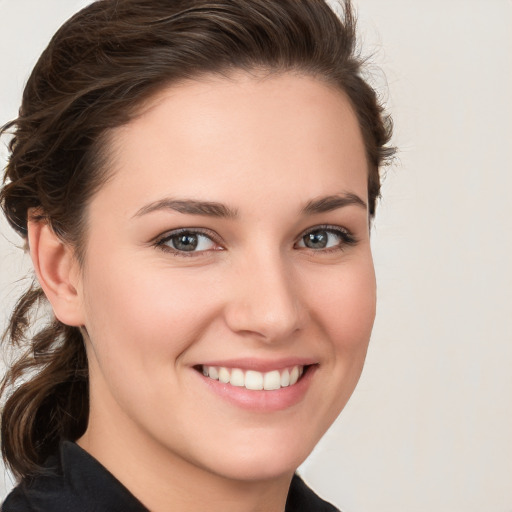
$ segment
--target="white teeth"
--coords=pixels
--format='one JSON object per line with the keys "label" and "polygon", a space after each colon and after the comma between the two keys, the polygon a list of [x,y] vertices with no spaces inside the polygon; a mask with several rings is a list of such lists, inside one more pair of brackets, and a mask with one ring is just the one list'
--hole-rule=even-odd
{"label": "white teeth", "polygon": [[233,369],[231,372],[230,383],[231,385],[239,387],[243,387],[245,384],[244,374],[242,370],[238,369]]}
{"label": "white teeth", "polygon": [[242,369],[210,366],[202,366],[202,374],[214,380],[218,380],[222,383],[238,387],[244,387],[249,390],[265,390],[267,391],[276,390],[296,384],[304,371],[304,366],[296,366],[280,370],[275,370],[264,373],[252,370],[243,371]]}
{"label": "white teeth", "polygon": [[281,379],[279,371],[275,370],[267,373],[265,373],[263,380],[263,388],[266,390],[273,390],[280,389],[281,386],[280,381]]}
{"label": "white teeth", "polygon": [[219,379],[219,375],[218,371],[216,367],[211,366],[209,367],[208,368],[208,373],[209,377],[215,380],[217,380]]}
{"label": "white teeth", "polygon": [[294,366],[290,373],[290,386],[294,385],[297,381],[299,377],[299,370],[297,366]]}
{"label": "white teeth", "polygon": [[248,370],[245,375],[245,387],[250,390],[263,390],[263,375],[261,372],[253,371]]}
{"label": "white teeth", "polygon": [[229,383],[230,381],[230,374],[228,370],[226,368],[222,367],[220,367],[218,372],[219,376],[219,381],[223,383]]}

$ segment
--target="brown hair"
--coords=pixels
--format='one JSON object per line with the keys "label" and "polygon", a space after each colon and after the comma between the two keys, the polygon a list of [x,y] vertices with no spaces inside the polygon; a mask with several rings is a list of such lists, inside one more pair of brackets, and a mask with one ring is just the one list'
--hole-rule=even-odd
{"label": "brown hair", "polygon": [[[18,118],[3,127],[0,133],[12,132],[9,148],[10,154],[0,198],[2,207],[11,226],[26,240],[29,210],[49,225],[63,241],[72,245],[81,261],[86,233],[84,218],[88,202],[108,176],[108,130],[124,124],[136,115],[138,107],[153,94],[167,85],[208,73],[224,74],[232,70],[298,71],[318,78],[345,92],[357,115],[367,152],[368,168],[369,211],[372,218],[380,189],[379,169],[394,152],[390,146],[391,125],[374,92],[361,76],[363,62],[356,50],[355,18],[349,0],[343,2],[343,17],[339,19],[323,0],[99,0],[77,13],[59,29],[38,61],[26,85]],[[46,300],[42,291],[35,282],[20,299],[12,314],[3,343],[27,348],[5,375],[0,392],[4,397],[11,388],[2,413],[1,432],[2,451],[5,462],[18,478],[38,472],[44,459],[55,450],[61,438],[75,440],[86,430],[88,415],[88,371],[83,339],[78,328],[64,325],[52,317],[46,326],[33,335],[33,310]]]}

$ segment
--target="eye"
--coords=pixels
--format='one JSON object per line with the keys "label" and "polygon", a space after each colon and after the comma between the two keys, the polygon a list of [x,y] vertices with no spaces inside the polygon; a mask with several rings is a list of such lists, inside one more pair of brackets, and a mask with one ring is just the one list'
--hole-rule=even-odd
{"label": "eye", "polygon": [[195,253],[200,253],[205,251],[218,250],[219,248],[218,244],[213,240],[211,236],[201,231],[186,229],[182,229],[167,234],[156,242],[157,246],[164,250],[170,251],[176,254],[183,255],[192,255]]}
{"label": "eye", "polygon": [[310,230],[304,234],[302,236],[297,244],[298,247],[316,250],[332,251],[333,250],[342,250],[347,245],[355,245],[357,241],[351,233],[344,228],[332,226],[320,226]]}

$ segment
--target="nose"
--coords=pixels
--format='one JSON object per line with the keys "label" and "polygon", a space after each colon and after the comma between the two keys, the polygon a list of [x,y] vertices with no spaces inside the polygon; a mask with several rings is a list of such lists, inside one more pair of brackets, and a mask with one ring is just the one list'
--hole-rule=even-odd
{"label": "nose", "polygon": [[277,254],[258,255],[253,254],[251,258],[246,258],[238,270],[232,277],[231,296],[225,311],[226,322],[231,330],[239,334],[253,336],[267,343],[277,343],[288,339],[299,330],[303,328],[307,319],[307,309],[302,300],[299,284],[291,266]]}

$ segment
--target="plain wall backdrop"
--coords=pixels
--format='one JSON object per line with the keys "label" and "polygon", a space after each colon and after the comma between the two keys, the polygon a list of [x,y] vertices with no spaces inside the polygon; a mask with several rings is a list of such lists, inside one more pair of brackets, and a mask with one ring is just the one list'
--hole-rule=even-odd
{"label": "plain wall backdrop", "polygon": [[[512,188],[512,0],[354,0],[359,16],[363,54],[373,54],[371,69],[396,123],[394,142],[401,149],[396,165],[388,171],[372,235],[378,283],[378,315],[365,368],[360,383],[344,412],[300,470],[316,491],[347,512],[512,512],[512,202],[509,195]],[[74,12],[89,3],[85,0],[0,0],[0,124],[15,117],[29,72],[56,29]],[[28,281],[29,261],[19,248],[22,244],[1,219],[0,228],[0,323],[4,325],[10,308]],[[14,483],[7,474],[0,478],[0,499]],[[0,151],[3,168],[6,154],[4,139]]]}

